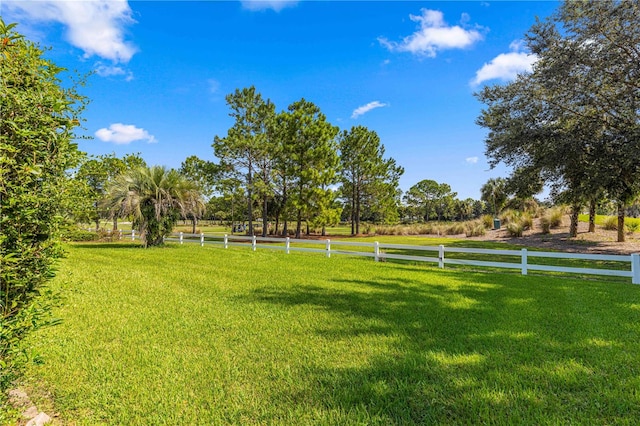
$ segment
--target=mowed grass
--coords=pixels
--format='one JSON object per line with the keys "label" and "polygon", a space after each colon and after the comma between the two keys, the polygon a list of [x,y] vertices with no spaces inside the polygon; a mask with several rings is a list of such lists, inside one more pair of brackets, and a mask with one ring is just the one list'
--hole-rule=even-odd
{"label": "mowed grass", "polygon": [[367,425],[458,423],[466,424],[636,424],[640,410],[640,285],[506,274],[439,270],[432,267],[373,262],[369,259],[272,251],[187,245],[146,250],[126,244],[72,245],[52,285],[63,292],[62,304],[55,312],[63,324],[43,330],[31,338],[42,362],[29,367],[26,386],[39,408],[58,413],[57,424],[102,425],[280,424]]}

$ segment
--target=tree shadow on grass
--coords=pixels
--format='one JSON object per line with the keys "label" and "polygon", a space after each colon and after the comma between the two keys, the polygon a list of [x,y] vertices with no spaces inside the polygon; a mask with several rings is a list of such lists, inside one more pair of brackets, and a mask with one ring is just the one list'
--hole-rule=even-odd
{"label": "tree shadow on grass", "polygon": [[[335,320],[323,323],[310,332],[320,336],[329,347],[335,342],[352,342],[354,352],[364,342],[379,341],[381,346],[361,362],[341,362],[340,354],[330,363],[299,366],[305,388],[287,390],[277,400],[312,401],[315,411],[328,413],[339,423],[394,424],[473,423],[547,423],[588,422],[607,423],[630,420],[640,415],[640,408],[634,395],[640,361],[627,355],[639,349],[640,330],[629,331],[640,318],[640,311],[618,308],[628,301],[616,289],[617,284],[605,287],[597,283],[581,283],[549,279],[533,280],[527,277],[451,272],[430,273],[425,281],[412,279],[334,279],[326,287],[302,285],[284,289],[273,286],[257,289],[249,297],[252,301],[279,305],[286,309],[302,305],[329,311]],[[621,335],[613,331],[625,326],[629,330]],[[635,303],[640,302],[640,292],[634,292]],[[621,370],[619,362],[629,363]]]}

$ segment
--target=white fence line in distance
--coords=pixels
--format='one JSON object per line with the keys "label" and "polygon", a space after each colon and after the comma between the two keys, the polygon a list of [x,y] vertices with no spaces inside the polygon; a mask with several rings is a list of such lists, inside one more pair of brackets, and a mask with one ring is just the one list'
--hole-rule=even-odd
{"label": "white fence line in distance", "polygon": [[[335,240],[317,240],[231,235],[218,235],[192,234],[180,232],[172,234],[165,238],[166,242],[189,243],[198,243],[202,246],[206,245],[219,245],[225,247],[249,247],[254,251],[259,248],[281,250],[288,254],[293,251],[317,253],[324,253],[328,258],[333,254],[372,257],[377,261],[389,259],[436,263],[443,269],[447,264],[498,268],[519,269],[522,275],[527,275],[529,271],[539,271],[608,276],[626,277],[631,278],[633,284],[640,284],[640,254],[622,255],[587,254],[559,252],[551,252],[531,251],[524,248],[519,250],[486,249],[437,246],[421,246],[372,242],[373,243]],[[532,263],[530,258],[549,258],[571,260],[618,262],[629,265],[628,269],[586,268],[582,267],[548,265]],[[446,253],[458,253],[476,255],[503,256],[514,258],[513,262],[455,258],[446,256]],[[120,231],[122,236],[134,240],[139,239],[139,232],[135,231]],[[389,250],[434,253],[431,255],[424,255],[389,253],[383,250]],[[359,251],[348,248],[362,248],[367,251]]]}

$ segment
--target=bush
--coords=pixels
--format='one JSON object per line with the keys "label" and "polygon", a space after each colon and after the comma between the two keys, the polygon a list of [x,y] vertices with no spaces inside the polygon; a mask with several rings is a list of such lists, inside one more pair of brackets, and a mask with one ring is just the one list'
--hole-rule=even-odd
{"label": "bush", "polygon": [[630,222],[625,225],[626,228],[628,233],[631,234],[638,231],[640,228],[640,223],[633,221],[635,222]]}
{"label": "bush", "polygon": [[507,225],[512,222],[516,222],[519,221],[521,214],[519,211],[513,210],[506,210],[500,215],[500,219],[502,223],[502,225]]}
{"label": "bush", "polygon": [[95,232],[85,230],[75,225],[68,225],[61,229],[60,236],[63,241],[79,242],[94,241],[99,240],[98,234]]}
{"label": "bush", "polygon": [[555,208],[550,210],[549,217],[549,224],[551,229],[553,229],[557,228],[561,226],[563,221],[563,217],[564,213],[563,208]]}
{"label": "bush", "polygon": [[522,237],[523,235],[524,227],[522,223],[518,222],[510,222],[507,226],[507,232],[509,236],[514,237]]}
{"label": "bush", "polygon": [[481,218],[481,222],[485,229],[492,229],[494,220],[493,216],[489,215],[483,215]]}
{"label": "bush", "polygon": [[453,224],[448,226],[444,231],[446,235],[456,235],[463,234],[466,232],[464,223],[455,223]]}
{"label": "bush", "polygon": [[532,229],[533,227],[533,216],[529,213],[524,213],[520,219],[520,222],[525,230]]}
{"label": "bush", "polygon": [[482,236],[486,234],[486,229],[484,225],[481,221],[477,221],[479,222],[470,222],[465,225],[465,235],[468,237]]}
{"label": "bush", "polygon": [[63,254],[58,237],[62,223],[62,208],[72,207],[68,191],[70,184],[66,171],[76,167],[82,155],[73,142],[75,128],[79,123],[79,114],[84,104],[82,96],[78,95],[73,84],[65,88],[59,73],[63,70],[46,58],[43,51],[35,44],[13,30],[14,24],[7,25],[0,18],[0,38],[4,41],[0,46],[0,108],[2,115],[0,122],[1,171],[0,176],[0,319],[0,408],[2,405],[8,380],[19,372],[17,363],[23,362],[23,351],[18,351],[19,343],[29,331],[37,326],[41,314],[36,301],[44,285],[54,274],[54,261]]}
{"label": "bush", "polygon": [[617,230],[618,226],[618,218],[615,216],[611,216],[606,218],[603,224],[603,228],[606,230]]}
{"label": "bush", "polygon": [[550,234],[551,224],[549,216],[543,216],[540,221],[542,232],[544,234]]}

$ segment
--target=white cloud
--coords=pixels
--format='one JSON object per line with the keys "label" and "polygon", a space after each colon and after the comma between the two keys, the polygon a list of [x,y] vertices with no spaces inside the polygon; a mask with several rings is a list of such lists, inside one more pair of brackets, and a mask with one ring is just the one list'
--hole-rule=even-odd
{"label": "white cloud", "polygon": [[128,125],[120,123],[114,123],[109,126],[109,128],[102,128],[95,132],[95,136],[102,141],[118,144],[128,144],[132,142],[141,140],[150,143],[155,143],[156,141],[155,137],[151,135],[145,130],[132,125]]}
{"label": "white cloud", "polygon": [[220,88],[220,83],[215,79],[208,79],[207,82],[210,94],[216,94],[219,92]]}
{"label": "white cloud", "polygon": [[103,63],[99,62],[95,66],[95,70],[96,74],[102,77],[124,76],[126,81],[132,81],[134,77],[132,72],[128,71],[123,68],[119,66],[101,64]]}
{"label": "white cloud", "polygon": [[474,87],[486,81],[497,79],[504,81],[509,81],[515,79],[519,73],[531,72],[533,66],[539,58],[535,55],[520,51],[523,47],[522,41],[515,41],[510,44],[511,52],[500,54],[488,63],[485,63],[476,73],[476,77],[470,82]]}
{"label": "white cloud", "polygon": [[380,101],[374,101],[366,104],[355,109],[352,114],[351,118],[354,119],[376,108],[384,107],[388,105],[387,104],[379,102]]}
{"label": "white cloud", "polygon": [[[411,20],[419,23],[419,27],[417,31],[410,35],[403,38],[401,42],[390,41],[382,37],[378,39],[381,44],[391,51],[409,52],[415,54],[430,57],[435,57],[440,50],[467,48],[484,37],[479,31],[472,29],[466,29],[458,25],[454,26],[448,26],[444,20],[442,12],[437,10],[421,9],[422,14],[418,16],[414,15],[410,15]],[[461,20],[464,25],[470,19],[468,14],[463,14]]]}
{"label": "white cloud", "polygon": [[125,30],[128,25],[135,23],[127,0],[95,0],[73,1],[50,0],[26,1],[5,0],[3,6],[23,20],[41,22],[57,22],[66,26],[65,38],[73,45],[84,51],[84,57],[96,56],[118,63],[127,63],[137,50],[133,44],[125,40]]}
{"label": "white cloud", "polygon": [[292,7],[298,4],[298,0],[241,0],[242,8],[253,11],[261,11],[271,9],[277,12],[287,7]]}
{"label": "white cloud", "polygon": [[473,156],[475,157],[469,157],[465,159],[466,163],[471,164],[476,164],[478,161],[479,160],[477,156]]}

